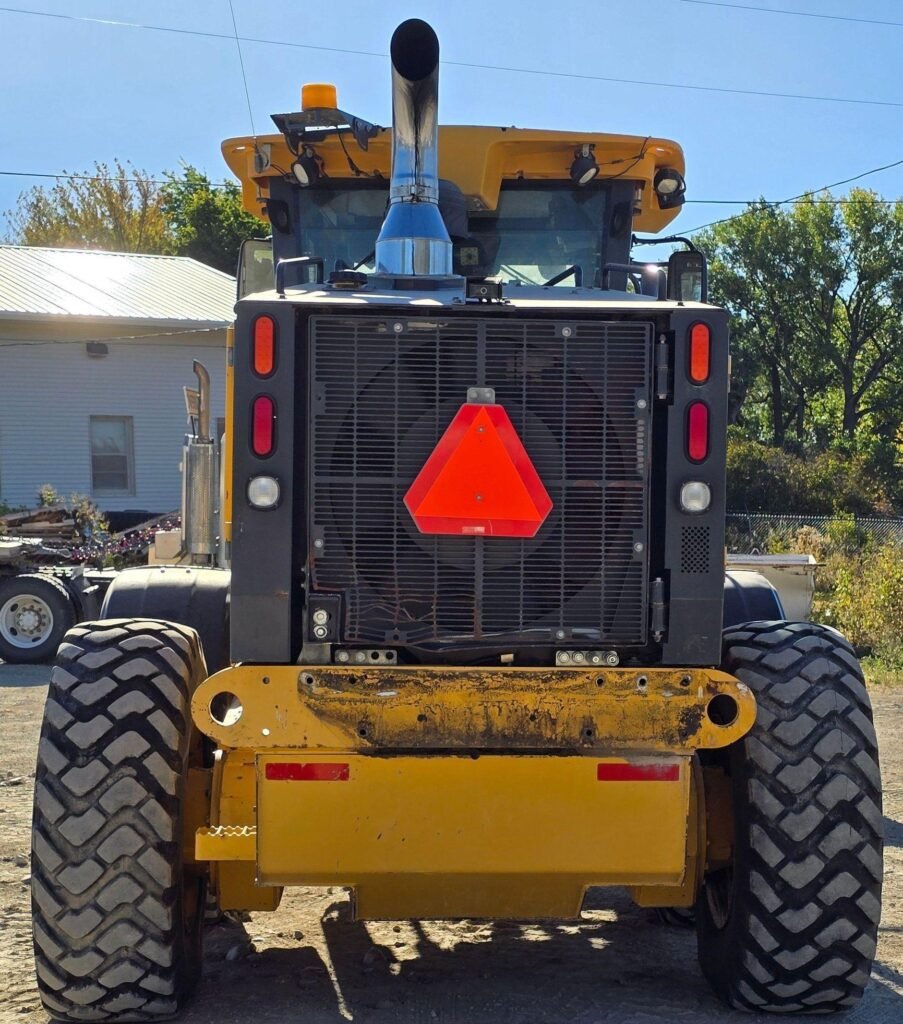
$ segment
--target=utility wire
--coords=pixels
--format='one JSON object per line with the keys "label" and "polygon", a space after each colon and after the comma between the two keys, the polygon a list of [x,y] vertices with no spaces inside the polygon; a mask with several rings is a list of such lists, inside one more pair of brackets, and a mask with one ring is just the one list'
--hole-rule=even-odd
{"label": "utility wire", "polygon": [[[178,187],[205,188],[228,188],[232,183],[195,183],[145,178],[105,178],[101,176],[77,174],[0,170],[0,176],[91,181],[108,181],[116,183],[141,183],[165,186],[175,183]],[[740,206],[761,203],[772,206],[789,205],[815,196],[815,202],[834,205],[844,205],[857,202],[848,198],[822,197],[819,189],[785,200],[743,199],[705,198],[684,200],[686,205],[729,205]],[[853,176],[825,187],[830,189],[900,165],[903,160]],[[622,177],[641,159],[637,157],[607,163],[629,162],[630,166],[620,173],[613,175],[600,175],[597,180],[602,181]],[[886,205],[895,205],[903,200],[880,198],[876,201]],[[377,171],[362,171],[358,168],[359,175],[381,177]]]}
{"label": "utility wire", "polygon": [[680,2],[704,6],[771,14],[844,22],[856,23],[888,27],[903,27],[903,22],[865,18],[846,15],[836,15],[803,11],[787,9],[769,8],[749,4],[724,2],[724,0],[680,0]]}
{"label": "utility wire", "polygon": [[247,105],[252,136],[256,137],[256,133],[250,95],[249,90],[242,53],[241,42],[238,31],[232,0],[228,0],[237,51]]}
{"label": "utility wire", "polygon": [[[874,174],[903,165],[903,159],[891,163],[867,170],[858,174],[794,196],[782,201],[756,201],[770,207],[777,207],[803,201],[813,197],[818,197],[821,193],[837,187],[857,181]],[[690,235],[710,227],[716,226],[733,220],[745,215],[746,211],[686,230],[682,233]],[[839,200],[830,200],[834,202],[842,202]],[[895,201],[884,201],[891,204]]]}
{"label": "utility wire", "polygon": [[[775,99],[792,99],[810,102],[835,103],[903,109],[903,101],[899,101],[747,89],[724,86],[696,85],[685,83],[634,79],[524,67],[496,65],[462,61],[442,60],[443,65],[463,68],[564,79],[622,84],[653,88],[715,93]],[[234,41],[237,37],[223,33],[113,20],[0,6],[0,12],[124,28],[136,29]],[[353,55],[387,58],[387,54],[380,52],[302,43],[285,40],[240,36],[239,40],[243,42]]]}
{"label": "utility wire", "polygon": [[157,332],[150,328],[148,333],[123,336],[112,336],[108,337],[36,340],[19,342],[7,342],[0,338],[0,352],[7,348],[18,347],[42,347],[54,345],[82,345],[90,343],[101,343],[137,340],[152,341],[161,338],[167,338],[201,334],[222,333],[228,326],[228,322],[223,322],[222,327],[215,327],[188,329],[164,332]]}
{"label": "utility wire", "polygon": [[97,175],[22,171],[0,170],[0,176],[33,178],[77,180],[94,182],[105,181],[113,183],[144,184],[150,184],[162,186],[175,185],[181,188],[229,188],[234,185],[230,182],[214,182],[196,183],[181,181],[180,179],[166,180],[147,178],[134,178],[114,176],[105,177]]}

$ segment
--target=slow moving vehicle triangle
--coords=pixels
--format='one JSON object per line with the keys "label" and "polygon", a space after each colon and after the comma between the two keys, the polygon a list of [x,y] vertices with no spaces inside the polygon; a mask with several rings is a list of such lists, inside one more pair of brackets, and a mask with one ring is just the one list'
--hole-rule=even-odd
{"label": "slow moving vehicle triangle", "polygon": [[533,537],[552,509],[552,502],[504,408],[499,404],[463,404],[405,496],[405,503],[421,533],[508,537]]}

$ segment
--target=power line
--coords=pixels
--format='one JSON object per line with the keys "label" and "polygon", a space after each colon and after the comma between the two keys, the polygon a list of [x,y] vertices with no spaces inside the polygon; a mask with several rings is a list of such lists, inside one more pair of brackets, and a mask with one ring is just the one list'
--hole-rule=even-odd
{"label": "power line", "polygon": [[[841,96],[827,96],[774,91],[746,89],[724,86],[699,85],[651,80],[630,79],[574,72],[449,60],[442,60],[442,64],[453,67],[574,80],[611,83],[653,88],[715,93],[775,99],[791,99],[809,102],[833,103],[894,108],[903,108],[903,101],[883,100]],[[1,6],[0,12],[122,28],[162,32],[224,40],[235,41],[237,37],[223,33],[96,18]],[[237,38],[241,42],[387,59],[387,54],[380,52],[302,43],[285,40],[241,36]]]}
{"label": "power line", "polygon": [[[112,177],[106,178],[102,176],[78,174],[0,170],[0,176],[89,181],[95,182],[108,181],[114,183],[140,183],[164,186],[174,184],[179,187],[202,188],[228,188],[232,183],[196,183],[145,178]],[[785,200],[766,200],[762,198],[748,199],[703,198],[686,200],[686,205],[730,205],[739,206],[760,203],[773,206],[787,205],[804,200],[809,197],[815,197],[815,202],[836,205],[844,205],[857,202],[848,198],[823,197],[819,195],[820,189]],[[899,161],[855,176],[824,187],[828,189],[857,180],[880,171],[899,166],[903,161]],[[885,205],[895,205],[903,200],[879,198],[877,201]],[[624,171],[617,175],[602,177],[600,181],[622,176],[628,172]]]}
{"label": "power line", "polygon": [[740,10],[761,13],[835,21],[856,23],[888,27],[903,27],[903,22],[873,19],[859,17],[818,13],[788,9],[769,8],[747,4],[723,2],[725,0],[680,0],[680,2],[704,6],[724,8],[731,10]]}
{"label": "power line", "polygon": [[240,39],[232,0],[228,0],[234,35],[247,105],[252,136],[256,137],[256,133],[249,89],[244,64]]}
{"label": "power line", "polygon": [[[753,199],[685,199],[685,205],[732,206],[742,206],[759,204],[769,206],[798,205],[806,201],[801,199],[775,200],[769,200],[760,197]],[[854,205],[860,200],[846,198],[820,197],[813,193],[812,203],[819,205],[831,205],[835,206]],[[903,203],[903,198],[893,199],[877,197],[874,201],[880,205],[893,206]]]}
{"label": "power line", "polygon": [[144,184],[150,184],[162,186],[173,185],[190,188],[223,188],[238,187],[233,182],[188,182],[177,179],[171,180],[165,180],[149,178],[134,178],[114,176],[106,177],[98,175],[22,171],[0,170],[0,176],[51,179],[59,179],[89,181],[93,182],[106,181],[113,183]]}
{"label": "power line", "polygon": [[[749,205],[758,203],[773,206],[788,205],[814,196],[817,203],[844,205],[857,202],[848,198],[822,197],[820,192],[853,182],[876,173],[903,165],[901,160],[853,176],[812,191],[783,200],[766,200],[761,197],[753,199],[700,198],[686,200],[686,205]],[[71,180],[135,184],[150,184],[162,186],[174,185],[191,188],[221,188],[238,187],[229,182],[187,182],[179,180],[127,177],[105,177],[98,175],[0,170],[0,176],[49,179],[54,180]],[[879,198],[877,201],[885,205],[895,205],[903,200]],[[628,172],[624,170],[617,175],[607,176],[599,181],[623,176]],[[639,162],[637,157],[631,166]]]}
{"label": "power line", "polygon": [[67,339],[52,339],[16,342],[9,342],[0,338],[0,352],[7,348],[18,347],[42,347],[60,345],[82,345],[90,343],[101,343],[137,340],[151,341],[163,338],[179,337],[189,335],[219,333],[227,329],[228,323],[224,322],[221,327],[215,327],[188,329],[164,332],[157,332],[152,329],[147,333],[124,336],[114,336],[90,338],[86,337]]}
{"label": "power line", "polygon": [[[777,207],[800,202],[812,197],[818,197],[820,193],[860,180],[871,175],[903,165],[903,159],[891,163],[870,169],[855,175],[800,194],[781,201],[756,201],[770,207]],[[683,231],[687,236],[705,229],[731,221],[745,215],[746,211],[724,218]]]}

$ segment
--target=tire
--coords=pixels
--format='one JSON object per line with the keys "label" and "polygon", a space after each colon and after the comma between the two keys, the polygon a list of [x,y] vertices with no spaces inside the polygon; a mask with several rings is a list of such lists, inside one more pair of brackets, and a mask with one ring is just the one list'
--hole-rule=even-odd
{"label": "tire", "polygon": [[787,619],[777,590],[764,575],[758,572],[743,570],[730,570],[725,573],[723,616],[723,630],[753,621],[775,621]]}
{"label": "tire", "polygon": [[53,669],[40,740],[35,785],[31,885],[37,985],[46,1011],[55,1019],[65,1021],[149,1021],[172,1016],[190,993],[200,970],[204,877],[182,868],[183,805],[190,746],[189,702],[192,690],[204,676],[204,665],[195,631],[159,621],[113,620],[81,624],[66,635]]}
{"label": "tire", "polygon": [[184,624],[197,632],[201,641],[208,672],[212,674],[229,665],[230,623],[230,572],[222,569],[196,566],[155,566],[131,568],[120,572],[107,591],[100,613],[101,619],[124,618],[150,618]]}
{"label": "tire", "polygon": [[41,574],[24,574],[0,581],[0,658],[11,663],[34,663],[51,660],[66,632],[75,624],[76,614],[72,600],[64,585],[52,576]]}
{"label": "tire", "polygon": [[882,812],[878,757],[869,699],[858,663],[848,642],[832,629],[808,623],[754,622],[725,631],[723,668],[753,689],[759,706],[752,732],[730,749],[735,839],[733,866],[706,876],[697,905],[698,948],[702,970],[718,994],[733,1007],[755,1011],[825,1013],[842,1010],[858,1002],[868,981],[876,947],[882,878]]}

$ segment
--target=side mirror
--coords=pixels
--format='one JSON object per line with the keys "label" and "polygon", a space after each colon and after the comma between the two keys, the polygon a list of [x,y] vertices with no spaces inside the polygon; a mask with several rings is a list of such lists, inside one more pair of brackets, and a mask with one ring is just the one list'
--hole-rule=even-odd
{"label": "side mirror", "polygon": [[274,287],[274,263],[271,240],[257,239],[250,239],[243,242],[240,251],[237,272],[237,298],[240,299],[249,294],[262,291],[271,291]]}
{"label": "side mirror", "polygon": [[668,262],[668,298],[674,301],[685,302],[707,302],[708,295],[707,278],[707,262],[703,253],[685,250],[672,253]]}

